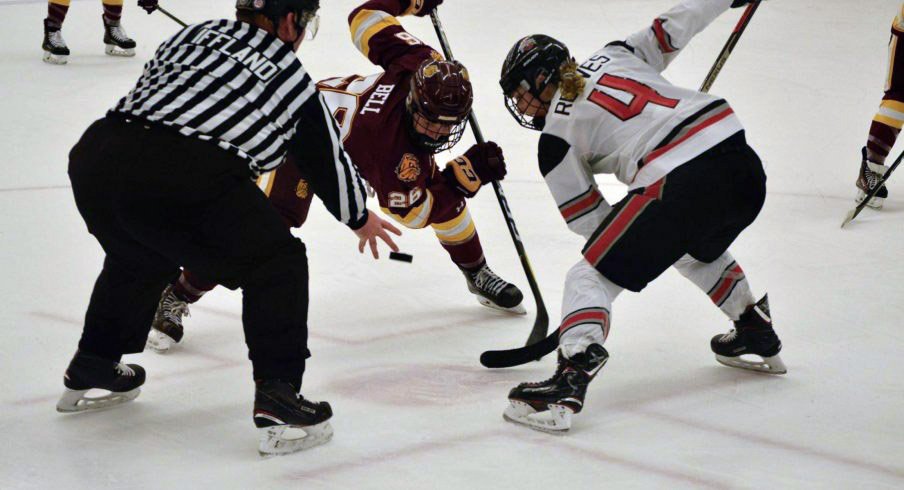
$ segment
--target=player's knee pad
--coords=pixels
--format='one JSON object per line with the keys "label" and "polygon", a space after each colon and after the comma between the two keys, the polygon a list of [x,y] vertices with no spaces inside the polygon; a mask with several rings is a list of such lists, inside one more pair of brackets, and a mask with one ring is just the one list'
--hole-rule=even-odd
{"label": "player's knee pad", "polygon": [[605,277],[583,258],[567,272],[562,306],[564,315],[582,308],[599,307],[610,310],[613,301],[623,289]]}

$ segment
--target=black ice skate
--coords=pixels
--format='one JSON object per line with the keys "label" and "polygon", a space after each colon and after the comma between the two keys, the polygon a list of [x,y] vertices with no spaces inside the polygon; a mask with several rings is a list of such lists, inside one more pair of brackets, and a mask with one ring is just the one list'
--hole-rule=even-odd
{"label": "black ice skate", "polygon": [[61,34],[60,27],[50,26],[46,18],[44,21],[44,37],[42,47],[44,53],[42,61],[53,64],[65,64],[67,63],[70,52]]}
{"label": "black ice skate", "polygon": [[293,384],[278,380],[257,380],[253,420],[260,432],[259,453],[264,456],[288,454],[326,443],[332,438],[333,430],[329,422],[333,412],[328,402],[315,402],[304,399]]}
{"label": "black ice skate", "polygon": [[523,383],[512,389],[509,394],[510,405],[503,414],[504,420],[525,425],[533,429],[551,433],[564,433],[570,429],[572,416],[582,410],[585,394],[589,383],[607,362],[609,355],[605,348],[598,344],[591,344],[584,352],[576,355],[569,359],[559,353],[558,367],[555,373],[550,379],[536,383]]}
{"label": "black ice skate", "polygon": [[527,314],[522,304],[523,294],[516,286],[504,280],[497,275],[485,264],[476,271],[463,271],[468,285],[469,291],[475,295],[479,303],[488,307],[518,314]]}
{"label": "black ice skate", "polygon": [[[77,412],[104,409],[133,400],[140,394],[140,386],[145,382],[145,371],[141,366],[134,364],[126,364],[105,359],[78,351],[70,363],[64,376],[65,391],[57,404],[57,412]],[[93,397],[86,396],[91,389],[107,390],[109,394]]]}
{"label": "black ice skate", "polygon": [[[750,306],[735,324],[735,328],[725,334],[717,335],[711,339],[711,349],[716,355],[716,360],[727,366],[734,367],[772,374],[785,374],[787,369],[779,355],[782,345],[779,339],[773,330],[767,294],[760,301]],[[741,357],[746,355],[754,355],[762,360],[748,360]]]}
{"label": "black ice skate", "polygon": [[[878,185],[878,181],[883,177],[888,168],[883,165],[868,160],[866,147],[862,147],[862,160],[857,182],[858,193],[855,200],[857,204],[861,203],[866,197],[870,191],[874,189]],[[881,209],[888,194],[887,188],[883,185],[876,195],[866,205],[875,209]]]}
{"label": "black ice skate", "polygon": [[174,293],[171,285],[166,287],[162,294],[146,343],[147,347],[159,353],[166,353],[176,344],[180,342],[184,333],[182,318],[186,316],[190,316],[188,303],[179,299]]}
{"label": "black ice skate", "polygon": [[105,50],[106,55],[130,57],[135,55],[136,42],[129,38],[123,29],[119,20],[115,21],[110,21],[102,16],[105,30],[104,38]]}

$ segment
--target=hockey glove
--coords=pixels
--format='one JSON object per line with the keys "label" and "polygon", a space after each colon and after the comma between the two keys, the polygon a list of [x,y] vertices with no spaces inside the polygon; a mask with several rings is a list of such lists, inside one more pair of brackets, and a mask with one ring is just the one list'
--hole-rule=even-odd
{"label": "hockey glove", "polygon": [[743,7],[747,5],[756,1],[761,1],[759,0],[734,0],[731,5],[731,8],[736,8]]}
{"label": "hockey glove", "polygon": [[506,173],[504,158],[502,150],[495,142],[476,143],[461,156],[449,162],[442,173],[446,181],[464,196],[469,198],[475,196],[481,185],[493,181],[502,180]]}
{"label": "hockey glove", "polygon": [[149,14],[153,13],[158,7],[158,0],[138,0],[138,6],[143,9]]}
{"label": "hockey glove", "polygon": [[443,0],[409,0],[409,6],[405,13],[408,14],[412,14],[420,17],[429,15],[438,6],[443,3]]}

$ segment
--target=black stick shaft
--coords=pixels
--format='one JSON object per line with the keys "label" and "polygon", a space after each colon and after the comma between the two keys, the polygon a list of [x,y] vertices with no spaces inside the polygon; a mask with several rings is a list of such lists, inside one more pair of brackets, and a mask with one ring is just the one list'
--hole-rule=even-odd
{"label": "black stick shaft", "polygon": [[894,171],[904,158],[904,152],[902,152],[883,176],[877,183],[876,185],[856,207],[853,211],[850,212],[841,226],[843,228],[859,215],[862,210],[867,206],[869,202],[883,187]]}
{"label": "black stick shaft", "polygon": [[727,61],[729,57],[760,4],[760,0],[749,4],[746,8],[743,14],[706,77],[700,89],[701,92],[707,93],[715,81]]}
{"label": "black stick shaft", "polygon": [[186,28],[188,24],[187,24],[166,10],[162,7],[158,5],[157,10],[159,11],[181,26]]}
{"label": "black stick shaft", "polygon": [[[549,320],[547,311],[519,233],[503,190],[500,184],[494,180],[492,185],[512,239],[526,276],[537,307],[537,318],[526,344],[529,345],[541,341],[546,337]],[[446,59],[450,60],[454,59],[446,36],[436,10],[431,13],[431,19]],[[473,109],[468,117],[470,126],[478,143],[485,142]]]}

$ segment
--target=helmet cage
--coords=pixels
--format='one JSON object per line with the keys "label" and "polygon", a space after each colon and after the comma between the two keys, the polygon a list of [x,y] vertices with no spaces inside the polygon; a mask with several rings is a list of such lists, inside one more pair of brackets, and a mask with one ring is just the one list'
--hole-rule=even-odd
{"label": "helmet cage", "polygon": [[500,81],[507,109],[514,119],[522,126],[530,129],[541,130],[544,124],[544,118],[522,114],[518,109],[518,100],[514,95],[520,86],[538,100],[548,86],[559,83],[560,77],[560,68],[563,63],[571,59],[569,51],[565,45],[549,36],[541,35],[531,35],[520,39],[510,50],[503,65]]}
{"label": "helmet cage", "polygon": [[[467,71],[461,64],[455,61],[435,60],[425,60],[411,76],[409,93],[406,99],[406,106],[409,120],[408,129],[417,145],[433,153],[438,153],[452,148],[460,141],[467,125],[473,99],[473,94]],[[430,123],[436,123],[451,127],[448,134],[434,138],[426,134]]]}

